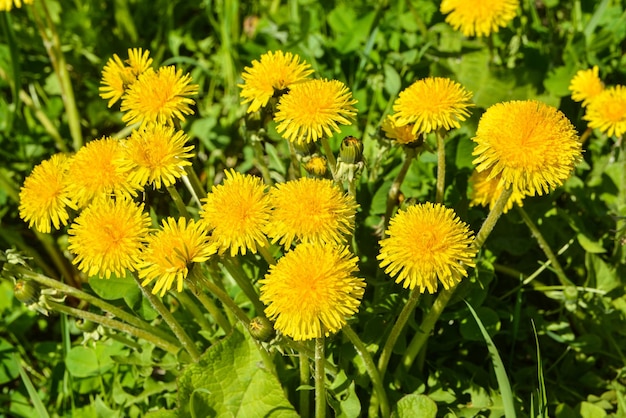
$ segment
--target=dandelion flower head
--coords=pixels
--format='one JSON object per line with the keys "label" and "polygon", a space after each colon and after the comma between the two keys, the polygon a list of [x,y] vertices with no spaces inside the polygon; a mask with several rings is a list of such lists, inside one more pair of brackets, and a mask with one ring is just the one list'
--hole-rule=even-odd
{"label": "dandelion flower head", "polygon": [[439,280],[446,290],[457,284],[463,277],[467,277],[466,267],[473,267],[476,251],[473,247],[473,236],[467,225],[460,220],[452,210],[439,204],[426,203],[412,206],[398,212],[391,218],[386,238],[380,241],[381,250],[377,258],[387,274],[396,277],[396,283],[403,282],[403,287],[413,289],[417,287],[422,293],[426,291],[433,294],[437,289]]}
{"label": "dandelion flower head", "polygon": [[339,124],[350,125],[356,114],[356,110],[353,105],[358,101],[353,99],[350,90],[341,82],[337,80],[312,80],[293,85],[288,93],[282,96],[278,105],[278,110],[274,119],[277,124],[276,129],[283,137],[291,142],[307,143],[316,141],[324,136],[331,136],[333,131],[340,132]]}
{"label": "dandelion flower head", "polygon": [[460,121],[464,121],[470,114],[468,108],[474,105],[469,101],[473,95],[458,83],[447,78],[437,77],[430,77],[417,81],[400,93],[393,106],[396,127],[409,124],[413,124],[412,134],[416,135],[420,133],[428,133],[441,128],[447,130],[460,127]]}
{"label": "dandelion flower head", "polygon": [[[471,189],[470,206],[475,206],[480,205],[492,209],[501,194],[504,190],[504,185],[500,176],[491,177],[490,169],[482,171],[475,170],[469,178],[469,182]],[[504,207],[503,212],[506,213],[516,204],[523,207],[523,201],[525,194],[521,191],[514,189],[511,196]]]}
{"label": "dandelion flower head", "polygon": [[67,192],[79,207],[84,207],[94,198],[113,195],[120,197],[137,196],[137,190],[141,188],[138,184],[131,181],[128,176],[128,170],[121,168],[119,162],[123,156],[123,150],[120,140],[105,137],[101,139],[91,141],[79,149],[72,159],[67,176]]}
{"label": "dandelion flower head", "polygon": [[22,2],[27,5],[32,4],[34,0],[0,0],[0,11],[11,11],[13,7],[20,8],[21,8],[22,4]]}
{"label": "dandelion flower head", "polygon": [[513,186],[516,190],[523,190],[527,195],[544,194],[561,185],[570,175],[575,165],[581,159],[581,145],[574,127],[564,114],[555,108],[533,100],[498,103],[488,108],[479,121],[476,135],[473,139],[477,144],[473,152],[476,157],[473,162],[478,171],[490,170],[489,178],[500,177],[505,187]]}
{"label": "dandelion flower head", "polygon": [[317,155],[313,155],[307,160],[309,161],[304,162],[303,166],[307,172],[314,177],[321,178],[325,176],[328,170],[328,163],[325,157]]}
{"label": "dandelion flower head", "polygon": [[112,58],[108,60],[102,72],[101,85],[99,89],[100,93],[100,97],[108,101],[109,108],[119,100],[121,99],[131,85],[136,81],[138,77],[149,68],[153,60],[149,56],[149,51],[144,51],[140,48],[128,49],[129,58],[126,61],[126,66],[116,53]]}
{"label": "dandelion flower head", "polygon": [[418,135],[413,133],[413,129],[414,125],[410,124],[398,125],[394,116],[388,115],[385,119],[382,124],[382,129],[388,139],[394,140],[401,145],[406,145],[415,143],[418,139]]}
{"label": "dandelion flower head", "polygon": [[344,193],[329,179],[301,178],[300,179],[278,184],[270,191],[270,197],[273,210],[266,231],[273,243],[278,242],[288,249],[294,241],[307,242],[315,242],[341,244],[345,243],[346,236],[352,232],[357,204],[353,197]]}
{"label": "dandelion flower head", "polygon": [[261,55],[260,60],[252,60],[252,67],[246,67],[242,75],[244,83],[239,85],[242,90],[240,95],[243,100],[242,104],[250,103],[247,112],[249,113],[254,112],[267,105],[270,99],[278,94],[285,92],[293,85],[305,81],[313,71],[306,62],[300,62],[300,57],[289,52],[285,53],[282,51],[270,51],[265,54]]}
{"label": "dandelion flower head", "polygon": [[131,182],[136,183],[142,187],[149,183],[158,189],[162,186],[168,187],[174,184],[176,180],[184,175],[184,166],[190,166],[191,162],[193,146],[187,145],[188,137],[183,131],[179,131],[168,125],[148,124],[134,131],[127,140],[123,142],[123,157],[119,164],[121,169],[128,172],[128,177]]}
{"label": "dandelion flower head", "polygon": [[142,73],[130,87],[122,99],[121,110],[124,114],[121,119],[128,124],[143,123],[173,124],[174,120],[184,121],[186,116],[194,113],[190,106],[195,104],[194,100],[189,97],[198,93],[199,85],[191,84],[191,76],[183,73],[181,69],[177,70],[174,66],[164,66],[155,71],[151,67]]}
{"label": "dandelion flower head", "polygon": [[583,106],[587,106],[591,100],[604,90],[604,85],[599,76],[599,70],[598,66],[595,66],[591,69],[581,70],[576,73],[570,82],[569,89],[572,93],[572,98],[574,101],[581,102]]}
{"label": "dandelion flower head", "polygon": [[220,255],[228,250],[232,257],[239,253],[244,254],[249,250],[253,253],[257,253],[257,246],[265,246],[269,243],[263,231],[269,221],[271,208],[268,196],[265,191],[265,185],[260,178],[235,172],[234,170],[225,171],[226,179],[221,185],[213,186],[212,191],[207,196],[202,207],[201,217],[203,221],[212,232],[212,238],[217,246]]}
{"label": "dandelion flower head", "polygon": [[140,258],[140,253],[147,235],[150,222],[148,214],[143,211],[143,205],[138,205],[128,199],[119,199],[101,198],[96,200],[82,211],[68,231],[69,251],[77,256],[72,261],[80,270],[91,276],[97,275],[108,278],[113,274],[119,277],[125,276],[126,270],[135,270]]}
{"label": "dandelion flower head", "polygon": [[216,247],[210,242],[210,238],[203,224],[183,218],[175,219],[170,217],[162,220],[162,228],[156,232],[149,235],[147,241],[147,245],[142,255],[142,260],[139,265],[139,277],[143,279],[141,286],[145,286],[156,280],[152,293],[162,296],[175,285],[178,292],[183,290],[184,281],[188,274],[192,264],[204,262],[216,252]]}
{"label": "dandelion flower head", "polygon": [[609,87],[593,98],[587,107],[585,116],[582,118],[589,122],[588,126],[592,128],[596,128],[610,136],[621,137],[626,131],[626,86],[617,85]]}
{"label": "dandelion flower head", "polygon": [[301,244],[278,260],[277,264],[271,266],[264,279],[260,280],[260,299],[267,306],[265,313],[269,319],[275,320],[275,329],[297,341],[317,338],[335,333],[345,325],[347,319],[357,312],[365,287],[365,280],[352,276],[357,270],[357,257],[353,256],[346,247],[338,247],[328,244],[310,243]]}
{"label": "dandelion flower head", "polygon": [[499,31],[500,27],[505,27],[516,16],[519,5],[519,0],[476,0],[472,1],[456,0],[442,0],[440,10],[442,14],[447,14],[446,20],[455,30],[459,30],[466,36],[486,36]]}
{"label": "dandelion flower head", "polygon": [[63,154],[55,154],[49,159],[42,162],[34,168],[30,175],[26,178],[20,192],[19,201],[19,207],[20,217],[29,224],[30,228],[35,227],[39,232],[46,233],[51,232],[51,225],[58,230],[62,225],[66,225],[69,219],[68,208],[77,208],[67,192],[66,183],[66,176],[71,158]]}

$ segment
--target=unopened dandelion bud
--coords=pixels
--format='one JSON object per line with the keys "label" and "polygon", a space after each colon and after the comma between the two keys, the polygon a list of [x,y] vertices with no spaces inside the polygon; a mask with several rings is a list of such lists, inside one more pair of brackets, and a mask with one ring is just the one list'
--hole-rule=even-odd
{"label": "unopened dandelion bud", "polygon": [[363,144],[361,140],[353,136],[346,136],[343,140],[340,149],[339,156],[341,160],[345,163],[354,164],[359,162],[362,160],[363,148]]}
{"label": "unopened dandelion bud", "polygon": [[265,317],[257,316],[251,320],[248,326],[249,331],[252,337],[259,341],[264,342],[269,341],[275,335],[275,331],[273,326],[271,322]]}
{"label": "unopened dandelion bud", "polygon": [[21,302],[28,306],[33,304],[38,301],[41,293],[40,287],[38,283],[31,280],[18,280],[14,287],[14,293],[16,298]]}
{"label": "unopened dandelion bud", "polygon": [[317,146],[316,146],[315,142],[299,142],[295,141],[297,142],[293,142],[294,148],[297,154],[304,156],[307,156],[315,154],[317,150]]}

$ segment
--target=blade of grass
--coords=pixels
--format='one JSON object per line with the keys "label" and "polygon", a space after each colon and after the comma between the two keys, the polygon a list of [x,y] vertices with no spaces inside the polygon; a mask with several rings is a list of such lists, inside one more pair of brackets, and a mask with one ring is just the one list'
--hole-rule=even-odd
{"label": "blade of grass", "polygon": [[29,397],[32,402],[34,407],[37,412],[39,417],[44,418],[49,417],[45,407],[38,394],[30,378],[26,372],[21,364],[17,355],[14,355],[14,361],[18,364],[19,370],[20,375],[29,395]]}
{"label": "blade of grass", "polygon": [[507,418],[515,418],[516,416],[512,391],[502,360],[495,345],[492,340],[477,314],[470,304],[466,300],[465,302],[477,323],[478,326],[487,344],[488,350],[491,355],[494,370],[502,398],[503,405],[505,416]]}
{"label": "blade of grass", "polygon": [[531,320],[531,322],[535,339],[537,352],[537,371],[538,375],[537,404],[537,410],[538,414],[534,416],[538,418],[542,418],[547,417],[547,394],[545,384],[541,355],[537,332],[534,321]]}

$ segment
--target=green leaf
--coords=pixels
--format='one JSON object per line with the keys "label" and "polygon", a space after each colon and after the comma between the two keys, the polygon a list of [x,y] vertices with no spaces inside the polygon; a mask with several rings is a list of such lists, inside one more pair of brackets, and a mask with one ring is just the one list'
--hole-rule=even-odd
{"label": "green leaf", "polygon": [[397,404],[395,410],[392,414],[392,418],[416,417],[425,418],[435,418],[437,413],[437,405],[432,399],[425,395],[421,394],[409,394],[400,399]]}
{"label": "green leaf", "polygon": [[179,402],[184,416],[207,417],[225,416],[238,417],[246,417],[257,416],[277,418],[297,417],[298,415],[288,400],[276,376],[267,368],[255,343],[235,329],[231,334],[218,344],[208,349],[198,362],[187,367],[179,379]]}
{"label": "green leaf", "polygon": [[[492,309],[485,307],[480,307],[476,309],[476,311],[481,319],[484,328],[488,331],[490,336],[494,335],[500,330],[501,324],[498,314]],[[479,325],[469,317],[461,319],[459,330],[464,339],[474,341],[479,341],[483,339],[482,332]]]}
{"label": "green leaf", "polygon": [[108,279],[101,279],[96,276],[90,277],[88,281],[90,286],[97,295],[103,299],[108,300],[113,300],[128,297],[129,294],[140,292],[138,285],[134,279],[129,274],[125,277],[119,277],[113,276]]}
{"label": "green leaf", "polygon": [[585,235],[581,233],[577,234],[577,239],[579,243],[584,250],[589,253],[605,253],[606,250],[599,241],[594,241]]}
{"label": "green leaf", "polygon": [[607,416],[606,411],[600,407],[588,402],[583,401],[580,405],[580,410],[579,408],[581,418],[602,418]]}
{"label": "green leaf", "polygon": [[0,338],[0,384],[4,384],[9,382],[15,379],[19,375],[20,371],[17,361],[14,355],[16,351],[14,346],[6,340],[4,338]]}
{"label": "green leaf", "polygon": [[70,374],[75,377],[86,377],[97,376],[105,372],[113,366],[110,356],[107,361],[100,362],[97,352],[93,348],[81,346],[74,347],[68,352],[65,360],[66,366]]}

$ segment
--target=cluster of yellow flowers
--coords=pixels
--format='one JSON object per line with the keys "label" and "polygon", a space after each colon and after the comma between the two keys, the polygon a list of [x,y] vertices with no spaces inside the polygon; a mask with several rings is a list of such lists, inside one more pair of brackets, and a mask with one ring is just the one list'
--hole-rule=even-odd
{"label": "cluster of yellow flowers", "polygon": [[[0,0],[0,11],[11,11],[14,6],[17,8],[21,8],[22,4],[22,0]],[[27,4],[32,4],[34,0],[23,0],[23,3],[29,5]]]}
{"label": "cluster of yellow flowers", "polygon": [[626,132],[626,86],[618,85],[606,87],[599,76],[599,70],[597,66],[592,67],[594,68],[578,71],[572,79],[570,83],[569,89],[572,93],[571,97],[574,101],[581,102],[585,110],[584,119],[588,121],[588,127],[598,129],[609,136],[620,137]]}

